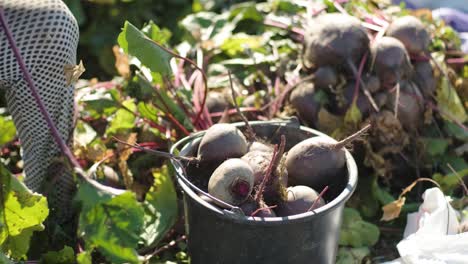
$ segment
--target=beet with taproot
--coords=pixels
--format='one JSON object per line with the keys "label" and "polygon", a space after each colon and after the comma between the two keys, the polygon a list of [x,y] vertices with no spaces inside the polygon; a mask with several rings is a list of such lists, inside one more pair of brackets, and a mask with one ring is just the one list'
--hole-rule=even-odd
{"label": "beet with taproot", "polygon": [[366,130],[370,128],[370,124],[365,127],[354,134],[338,142],[330,138],[323,136],[318,136],[307,139],[300,142],[291,148],[286,155],[285,165],[288,172],[288,180],[290,185],[305,185],[314,188],[323,188],[326,186],[331,185],[335,182],[339,182],[338,178],[342,177],[343,169],[346,163],[346,155],[344,147],[349,143],[360,137]]}
{"label": "beet with taproot", "polygon": [[392,88],[401,80],[410,75],[411,71],[411,63],[407,52],[402,42],[395,38],[389,37],[383,37],[375,42],[372,46],[372,61],[373,67],[381,83],[384,88]]}
{"label": "beet with taproot", "polygon": [[359,62],[363,56],[369,49],[369,39],[366,30],[361,25],[360,21],[356,18],[348,15],[337,13],[327,13],[319,16],[311,21],[307,28],[304,36],[303,55],[303,62],[305,67],[310,68],[316,68],[324,66],[330,66],[341,69],[345,69],[354,74],[349,68],[350,66],[355,67]]}
{"label": "beet with taproot", "polygon": [[297,112],[299,118],[303,120],[306,124],[311,125],[315,125],[320,106],[315,97],[315,88],[313,83],[309,82],[304,82],[295,87],[291,93],[289,99],[292,105]]}
{"label": "beet with taproot", "polygon": [[[215,169],[209,180],[208,189],[209,194],[231,205],[239,205],[249,197],[253,189],[254,183],[254,172],[247,162],[237,158],[233,158],[225,161]],[[223,203],[218,205],[224,207]]]}
{"label": "beet with taproot", "polygon": [[413,16],[404,16],[394,20],[389,26],[385,35],[399,39],[404,45],[407,51],[411,54],[419,55],[423,54],[427,52],[431,41],[430,36],[423,23],[417,18]]}
{"label": "beet with taproot", "polygon": [[282,216],[282,217],[294,215],[304,213],[310,210],[313,210],[325,205],[325,202],[319,195],[315,190],[307,186],[297,185],[299,186],[288,187],[287,192],[287,196],[285,200],[281,202],[275,210],[278,216]]}
{"label": "beet with taproot", "polygon": [[200,143],[198,151],[198,157],[201,162],[216,162],[223,161],[229,158],[237,158],[247,153],[248,142],[242,132],[234,126],[230,124],[215,124],[206,131]]}

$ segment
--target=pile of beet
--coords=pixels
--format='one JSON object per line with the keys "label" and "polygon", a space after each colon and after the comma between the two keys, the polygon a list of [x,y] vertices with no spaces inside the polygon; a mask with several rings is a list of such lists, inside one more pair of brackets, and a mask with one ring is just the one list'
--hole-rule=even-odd
{"label": "pile of beet", "polygon": [[[328,108],[333,113],[343,115],[354,102],[364,118],[376,113],[391,111],[403,126],[409,130],[419,128],[418,124],[423,120],[425,99],[430,100],[435,90],[435,81],[428,51],[430,41],[429,34],[420,20],[411,16],[406,16],[398,18],[391,23],[386,32],[386,37],[375,36],[371,41],[367,32],[358,19],[347,15],[335,13],[328,13],[315,18],[307,30],[304,38],[303,65],[312,71],[314,76],[312,82],[303,83],[294,89],[290,96],[290,102],[302,120],[310,125],[316,125],[318,112],[320,108],[317,101],[313,100],[313,94],[318,90],[324,90],[333,99]],[[410,57],[415,59],[411,62]]]}
{"label": "pile of beet", "polygon": [[206,190],[212,198],[202,195],[203,199],[222,208],[240,207],[246,216],[267,217],[284,217],[304,213],[318,208],[326,204],[323,196],[329,187],[346,176],[346,168],[345,146],[358,137],[370,127],[368,126],[342,141],[336,142],[327,137],[317,136],[303,140],[285,151],[286,140],[285,136],[281,136],[281,142],[276,146],[257,138],[249,126],[245,134],[232,124],[216,124],[208,129],[201,139],[196,154],[196,162],[188,165],[187,170],[188,178],[200,188]]}
{"label": "pile of beet", "polygon": [[[342,13],[329,13],[318,16],[310,21],[304,35],[302,58],[302,65],[310,75],[292,89],[289,98],[290,107],[300,118],[303,123],[328,133],[333,133],[322,128],[327,126],[337,130],[336,126],[323,117],[324,112],[337,119],[345,117],[353,110],[359,109],[361,122],[369,122],[373,124],[370,132],[372,137],[366,144],[366,153],[377,153],[378,157],[391,153],[400,156],[404,148],[408,146],[409,138],[417,139],[424,126],[424,121],[431,117],[435,101],[436,79],[431,61],[435,62],[429,53],[430,35],[424,25],[418,18],[411,16],[398,17],[391,22],[383,35],[368,31],[357,18]],[[377,170],[385,165],[371,159],[377,155],[367,154],[365,164]],[[319,93],[326,95],[327,101],[323,102],[317,99]],[[390,171],[381,170],[382,176]],[[387,155],[385,159],[392,160]]]}

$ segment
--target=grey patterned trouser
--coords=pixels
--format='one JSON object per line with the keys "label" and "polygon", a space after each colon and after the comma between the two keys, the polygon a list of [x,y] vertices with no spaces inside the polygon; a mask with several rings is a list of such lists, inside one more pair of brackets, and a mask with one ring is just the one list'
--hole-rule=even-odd
{"label": "grey patterned trouser", "polygon": [[[76,21],[64,3],[59,0],[0,0],[0,5],[4,9],[7,22],[27,67],[32,75],[34,82],[47,109],[58,129],[63,140],[70,143],[73,127],[74,91],[72,85],[67,85],[63,66],[76,64],[76,51],[79,33]],[[70,203],[75,187],[72,175],[64,164],[60,149],[53,139],[48,127],[33,98],[24,79],[3,31],[0,31],[0,89],[5,89],[8,108],[16,125],[23,152],[25,184],[34,191],[48,194],[49,208],[54,217],[64,221],[70,213]]]}

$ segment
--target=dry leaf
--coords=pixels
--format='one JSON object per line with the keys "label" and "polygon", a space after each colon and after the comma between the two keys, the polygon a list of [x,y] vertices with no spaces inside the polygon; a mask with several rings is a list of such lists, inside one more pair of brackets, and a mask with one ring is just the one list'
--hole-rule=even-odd
{"label": "dry leaf", "polygon": [[77,82],[80,76],[85,72],[85,68],[81,59],[80,62],[78,65],[72,65],[68,64],[64,66],[64,71],[66,79],[67,85],[68,86],[73,84]]}
{"label": "dry leaf", "polygon": [[[119,142],[117,148],[117,149],[119,153],[119,160],[121,160],[126,161],[132,153],[132,148]],[[137,133],[130,133],[130,134],[122,136],[119,137],[119,139],[127,143],[128,144],[133,145],[136,143],[137,137]]]}
{"label": "dry leaf", "polygon": [[130,76],[130,71],[129,60],[128,55],[122,52],[119,46],[115,45],[112,49],[115,57],[115,66],[118,72],[121,76],[125,78],[129,78]]}
{"label": "dry leaf", "polygon": [[402,208],[405,203],[405,199],[404,195],[409,192],[415,187],[418,182],[424,181],[428,181],[434,183],[440,190],[440,185],[435,181],[429,178],[419,178],[413,182],[403,190],[398,199],[382,207],[383,213],[383,217],[382,215],[381,221],[389,221],[399,217]]}
{"label": "dry leaf", "polygon": [[122,176],[124,183],[124,184],[127,189],[131,189],[134,183],[133,181],[133,177],[129,169],[128,168],[127,162],[123,160],[119,160],[118,162],[118,166]]}
{"label": "dry leaf", "polygon": [[420,9],[419,9],[412,11],[412,15],[419,18],[428,20],[432,21],[432,10],[424,8]]}
{"label": "dry leaf", "polygon": [[[132,153],[132,148],[128,146],[121,143],[118,143],[118,147],[117,147],[119,155],[118,162],[118,166],[123,179],[125,185],[127,189],[131,189],[133,184],[133,178],[129,169],[128,168],[127,161],[129,157]],[[137,138],[137,134],[135,133],[131,133],[127,135],[126,134],[126,138],[120,137],[120,141],[121,140],[131,145],[135,145]]]}
{"label": "dry leaf", "polygon": [[383,217],[382,215],[381,221],[390,221],[399,217],[400,213],[402,208],[405,203],[406,198],[404,197],[400,197],[399,199],[392,202],[382,207],[383,213]]}

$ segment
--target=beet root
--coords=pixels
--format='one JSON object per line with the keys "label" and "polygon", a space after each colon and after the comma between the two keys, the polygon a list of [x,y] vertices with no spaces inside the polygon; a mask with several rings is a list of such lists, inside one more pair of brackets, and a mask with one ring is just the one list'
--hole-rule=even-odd
{"label": "beet root", "polygon": [[209,112],[211,113],[216,112],[223,112],[224,110],[230,106],[228,101],[223,93],[215,92],[210,91],[207,96],[206,101],[206,108],[207,106]]}
{"label": "beet root", "polygon": [[319,199],[319,194],[313,189],[307,186],[298,185],[293,187],[288,187],[287,192],[287,199],[279,204],[275,211],[277,215],[282,217],[304,213],[310,210],[316,209],[324,205],[325,205],[325,201],[320,197]]}
{"label": "beet root", "polygon": [[[270,164],[273,156],[273,152],[252,151],[244,155],[241,159],[247,162],[253,170],[254,174],[255,181],[255,185],[259,186],[266,176],[267,171]],[[269,180],[266,184],[263,192],[263,196],[266,202],[271,202],[276,201],[280,199],[282,195],[283,191],[287,186],[288,178],[287,170],[283,167],[277,166],[275,170]]]}
{"label": "beet root", "polygon": [[403,79],[411,73],[411,66],[408,54],[405,49],[404,45],[397,39],[389,37],[383,37],[375,42],[372,47],[372,52],[374,68],[377,75],[381,82],[381,85],[386,88],[392,88],[397,84],[399,80]]}
{"label": "beet root", "polygon": [[433,73],[433,69],[429,61],[420,61],[413,64],[414,70],[413,78],[412,79],[414,82],[420,89],[424,98],[429,99],[434,95],[436,88],[436,81]]}
{"label": "beet root", "polygon": [[334,87],[337,85],[338,81],[338,75],[334,68],[327,66],[323,66],[325,67],[319,67],[314,73],[314,83],[315,87],[323,89],[327,88]]}
{"label": "beet root", "polygon": [[267,152],[272,152],[273,150],[274,149],[270,146],[266,144],[259,141],[255,141],[251,143],[250,143],[248,147],[248,152],[256,151]]}
{"label": "beet root", "polygon": [[291,93],[289,99],[292,105],[297,112],[298,116],[307,124],[312,126],[315,125],[320,106],[314,97],[315,89],[314,84],[309,82],[305,82],[298,85]]}
{"label": "beet root", "polygon": [[341,67],[343,65],[348,65],[351,61],[355,66],[360,61],[362,57],[369,49],[369,40],[365,28],[362,27],[360,22],[357,18],[347,15],[336,13],[329,13],[318,16],[308,27],[304,37],[303,58],[304,66],[308,68],[315,68],[325,66]]}
{"label": "beet root", "polygon": [[375,93],[379,91],[381,87],[380,84],[380,80],[377,76],[371,75],[365,79],[367,89],[372,93]]}
{"label": "beet root", "polygon": [[235,126],[228,124],[215,124],[206,131],[200,143],[198,151],[198,157],[201,162],[223,161],[229,158],[235,158],[240,157],[247,152],[247,140],[240,130],[238,130]]}
{"label": "beet root", "polygon": [[340,178],[344,176],[342,175],[346,162],[346,155],[344,147],[349,143],[359,137],[370,128],[369,124],[359,131],[348,137],[338,142],[334,142],[331,138],[320,136],[313,137],[300,142],[291,148],[287,154],[285,164],[288,174],[289,185],[305,185],[312,188],[321,189],[326,186],[330,186],[337,182],[340,182]]}
{"label": "beet root", "polygon": [[336,144],[329,138],[317,136],[312,138],[307,139],[297,144],[288,151],[286,158],[286,168],[288,171],[289,185],[304,185],[315,188],[322,188],[334,181],[334,177],[340,177],[342,169],[346,162],[344,149],[340,148],[336,148]]}
{"label": "beet root", "polygon": [[[358,93],[356,101],[356,105],[364,118],[366,116],[371,112],[372,108],[372,107],[369,101],[362,91],[359,90]],[[343,114],[350,108],[353,102],[354,96],[354,92],[356,88],[356,83],[353,81],[349,82],[348,82],[344,88],[345,107],[342,112],[343,112]]]}
{"label": "beet root", "polygon": [[399,39],[404,45],[409,54],[419,54],[427,52],[431,40],[429,34],[424,25],[419,19],[413,16],[404,16],[394,20],[389,26],[387,30],[386,35]]}
{"label": "beet root", "polygon": [[241,210],[243,211],[246,216],[265,217],[276,217],[276,215],[274,211],[268,207],[265,203],[261,202],[260,205],[253,199],[249,199],[241,205],[240,206]]}
{"label": "beet root", "polygon": [[[253,189],[254,183],[254,175],[251,167],[243,160],[234,158],[236,159],[229,159],[223,162],[213,173],[210,178],[208,185],[208,192],[213,196],[227,203],[234,205],[238,205],[245,201],[250,195]],[[219,204],[222,208],[225,205]]]}
{"label": "beet root", "polygon": [[[402,126],[408,131],[414,131],[418,129],[422,123],[424,110],[423,102],[423,98],[418,89],[412,82],[406,81],[402,81],[400,84],[400,92],[398,100],[397,114],[396,115]],[[392,109],[395,109],[396,97],[396,91],[391,93],[387,101],[387,105]]]}

